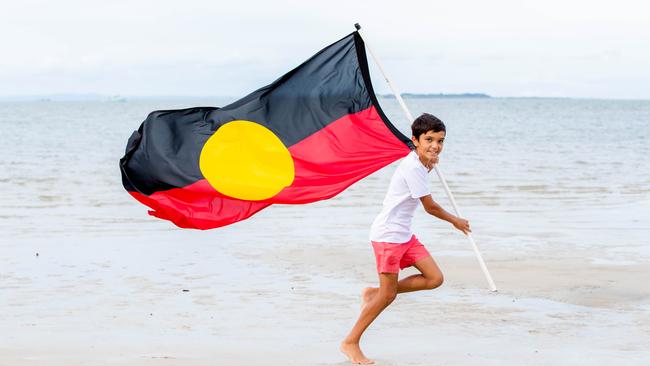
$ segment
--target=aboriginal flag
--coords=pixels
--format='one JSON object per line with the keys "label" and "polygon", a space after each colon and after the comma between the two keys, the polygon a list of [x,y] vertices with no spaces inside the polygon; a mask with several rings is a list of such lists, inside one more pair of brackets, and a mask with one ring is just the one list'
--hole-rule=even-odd
{"label": "aboriginal flag", "polygon": [[358,32],[354,32],[322,50],[272,83],[225,107],[199,107],[177,110],[153,111],[128,140],[125,156],[120,160],[123,185],[134,198],[151,208],[150,215],[171,221],[179,227],[205,229],[220,227],[245,219],[271,204],[304,204],[333,197],[357,181],[409,153],[412,146],[410,140],[396,129],[382,112],[372,88],[363,40]]}

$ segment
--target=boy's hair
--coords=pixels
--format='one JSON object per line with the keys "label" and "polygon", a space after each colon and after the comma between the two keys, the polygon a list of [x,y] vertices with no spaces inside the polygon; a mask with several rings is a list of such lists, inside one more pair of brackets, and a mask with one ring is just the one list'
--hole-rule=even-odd
{"label": "boy's hair", "polygon": [[423,113],[422,115],[415,119],[411,126],[412,131],[412,135],[417,139],[419,139],[420,135],[424,134],[429,131],[438,132],[442,131],[446,133],[446,128],[443,122],[439,119],[431,114],[427,113]]}

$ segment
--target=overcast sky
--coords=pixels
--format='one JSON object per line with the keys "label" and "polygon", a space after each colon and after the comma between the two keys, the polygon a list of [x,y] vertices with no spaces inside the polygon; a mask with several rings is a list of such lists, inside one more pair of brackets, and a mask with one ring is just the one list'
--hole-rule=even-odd
{"label": "overcast sky", "polygon": [[[402,92],[433,93],[483,92],[495,96],[548,96],[650,99],[650,6],[643,1],[521,0],[497,1],[353,1],[205,1],[199,0],[165,1],[136,0],[122,1],[45,1],[15,0],[3,3],[0,13],[0,96],[90,93],[133,96],[138,95],[241,96],[274,80],[325,46],[352,31],[354,22],[362,23],[364,37],[377,54]],[[389,90],[378,76],[375,81],[377,92],[385,93]]]}

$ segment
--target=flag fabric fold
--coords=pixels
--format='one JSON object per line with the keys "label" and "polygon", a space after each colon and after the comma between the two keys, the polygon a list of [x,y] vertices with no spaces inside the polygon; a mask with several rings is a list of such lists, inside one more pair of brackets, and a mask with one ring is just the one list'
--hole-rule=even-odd
{"label": "flag fabric fold", "polygon": [[128,140],[125,155],[120,161],[123,185],[134,198],[151,208],[150,214],[185,228],[210,229],[230,224],[245,219],[272,204],[304,204],[333,197],[357,181],[407,154],[412,148],[410,140],[396,129],[382,111],[372,88],[363,41],[358,32],[354,32],[324,49],[274,82],[223,108],[200,107],[152,112]]}

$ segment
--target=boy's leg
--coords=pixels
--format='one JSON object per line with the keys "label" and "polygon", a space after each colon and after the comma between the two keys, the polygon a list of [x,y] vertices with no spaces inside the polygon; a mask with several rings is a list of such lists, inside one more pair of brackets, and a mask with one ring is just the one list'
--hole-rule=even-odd
{"label": "boy's leg", "polygon": [[362,308],[361,313],[357,321],[348,335],[342,342],[340,347],[341,351],[347,355],[353,363],[362,364],[370,364],[374,362],[366,358],[363,354],[359,346],[360,339],[363,333],[376,318],[396,297],[398,288],[398,273],[379,273],[380,286],[374,297]]}
{"label": "boy's leg", "polygon": [[[401,280],[397,284],[397,293],[401,293],[417,291],[421,290],[434,289],[440,286],[443,282],[444,278],[441,271],[433,258],[429,255],[416,261],[413,265],[415,267],[422,273],[420,274],[412,275]],[[368,287],[363,290],[362,297],[362,301],[365,303],[371,301],[378,292],[379,288]]]}
{"label": "boy's leg", "polygon": [[412,275],[403,279],[398,282],[398,293],[409,292],[430,289],[434,289],[440,286],[443,282],[444,278],[442,273],[435,261],[430,255],[416,261],[413,265],[422,273],[420,274]]}

